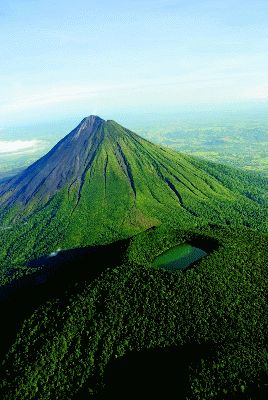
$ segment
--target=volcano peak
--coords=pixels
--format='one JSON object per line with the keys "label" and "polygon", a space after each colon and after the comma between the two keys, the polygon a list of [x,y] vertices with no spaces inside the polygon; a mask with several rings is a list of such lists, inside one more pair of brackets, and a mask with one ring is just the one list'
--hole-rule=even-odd
{"label": "volcano peak", "polygon": [[95,131],[96,130],[106,122],[106,121],[101,118],[98,116],[94,115],[90,115],[90,116],[84,118],[73,132],[74,134],[74,138],[78,138],[79,137],[81,133],[89,133],[89,134]]}
{"label": "volcano peak", "polygon": [[86,117],[81,121],[81,123],[85,122],[90,123],[101,122],[105,122],[105,120],[100,117],[96,115],[90,115]]}

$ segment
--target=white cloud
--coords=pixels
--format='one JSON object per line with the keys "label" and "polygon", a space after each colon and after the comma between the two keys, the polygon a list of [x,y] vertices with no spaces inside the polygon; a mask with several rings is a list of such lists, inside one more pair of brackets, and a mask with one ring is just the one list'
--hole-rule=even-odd
{"label": "white cloud", "polygon": [[42,146],[42,141],[33,139],[35,140],[16,140],[12,141],[0,140],[0,155],[11,154],[16,154],[23,153],[34,152],[40,149],[41,144]]}
{"label": "white cloud", "polygon": [[108,96],[122,90],[128,89],[133,87],[133,85],[116,85],[107,83],[109,84],[95,85],[66,85],[55,87],[48,87],[45,89],[40,89],[30,92],[19,87],[18,94],[15,93],[7,100],[0,101],[0,116],[16,112],[20,112],[26,110],[32,110],[39,108],[53,107],[58,104],[65,104],[69,102],[84,101],[89,100],[98,96]]}

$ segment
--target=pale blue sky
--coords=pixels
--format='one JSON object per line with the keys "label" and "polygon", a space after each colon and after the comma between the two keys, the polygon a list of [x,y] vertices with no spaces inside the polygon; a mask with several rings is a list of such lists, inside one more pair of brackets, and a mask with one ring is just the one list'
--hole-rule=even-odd
{"label": "pale blue sky", "polygon": [[93,0],[2,0],[0,4],[0,33],[1,43],[0,76],[0,126],[25,122],[70,118],[79,119],[88,114],[98,114],[109,120],[120,112],[130,112],[138,114],[144,112],[177,111],[189,106],[194,108],[225,104],[237,104],[248,102],[266,102],[268,98],[268,0]]}

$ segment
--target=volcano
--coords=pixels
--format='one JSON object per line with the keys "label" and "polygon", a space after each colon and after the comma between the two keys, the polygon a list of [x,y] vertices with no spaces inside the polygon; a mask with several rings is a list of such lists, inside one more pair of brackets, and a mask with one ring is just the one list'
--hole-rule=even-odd
{"label": "volcano", "polygon": [[[212,399],[252,398],[251,393],[264,400],[266,391],[267,319],[266,294],[267,290],[267,179],[229,167],[191,157],[151,143],[113,121],[91,116],[85,119],[47,154],[24,171],[0,185],[0,293],[1,337],[0,398],[6,400],[117,398],[150,398],[161,393],[163,398]],[[159,254],[182,243],[197,243],[201,250],[206,243],[207,255],[186,270],[170,272],[153,267],[152,263]]]}
{"label": "volcano", "polygon": [[[263,206],[266,188],[262,179],[227,167],[194,158],[151,143],[115,122],[92,115],[83,119],[80,124],[58,143],[44,156],[18,175],[0,185],[0,210],[1,226],[0,235],[5,235],[3,257],[8,257],[8,254],[17,254],[16,262],[24,260],[25,253],[31,257],[52,252],[59,248],[69,248],[92,244],[101,244],[128,237],[141,231],[164,222],[177,226],[186,227],[210,223],[226,224],[239,223],[257,227],[265,223],[265,211]],[[6,229],[10,232],[7,238]]]}

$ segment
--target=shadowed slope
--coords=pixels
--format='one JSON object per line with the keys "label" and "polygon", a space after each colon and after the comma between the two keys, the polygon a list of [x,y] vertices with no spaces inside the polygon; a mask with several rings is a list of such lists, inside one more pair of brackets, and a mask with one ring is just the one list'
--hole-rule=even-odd
{"label": "shadowed slope", "polygon": [[56,145],[51,151],[20,174],[12,179],[0,189],[0,195],[2,195],[5,203],[11,204],[17,201],[25,205],[29,203],[35,196],[45,199],[52,196],[66,184],[70,185],[77,180],[82,181],[86,170],[90,168],[96,154],[98,148],[103,140],[103,121],[100,117],[91,116],[82,120],[80,124],[69,134]]}

